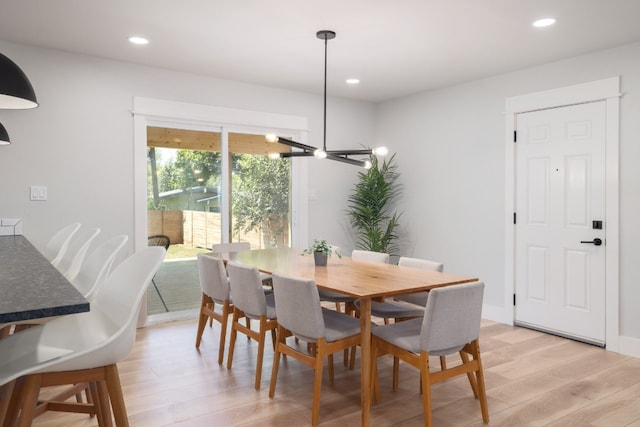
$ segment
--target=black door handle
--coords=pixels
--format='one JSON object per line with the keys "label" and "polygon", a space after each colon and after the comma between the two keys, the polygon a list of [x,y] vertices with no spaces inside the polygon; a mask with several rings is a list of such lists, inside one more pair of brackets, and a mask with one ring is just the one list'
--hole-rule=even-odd
{"label": "black door handle", "polygon": [[594,246],[598,246],[602,245],[603,242],[602,241],[600,238],[595,238],[594,240],[590,241],[582,241],[579,243],[588,243],[596,245]]}

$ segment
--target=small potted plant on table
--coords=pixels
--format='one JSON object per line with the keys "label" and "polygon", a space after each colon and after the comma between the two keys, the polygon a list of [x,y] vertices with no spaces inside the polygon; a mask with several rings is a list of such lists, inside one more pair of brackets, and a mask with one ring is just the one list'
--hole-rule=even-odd
{"label": "small potted plant on table", "polygon": [[322,240],[314,239],[313,244],[302,252],[302,255],[314,254],[314,261],[316,266],[326,266],[328,257],[335,253],[340,259],[341,255],[337,252],[333,250],[326,240]]}

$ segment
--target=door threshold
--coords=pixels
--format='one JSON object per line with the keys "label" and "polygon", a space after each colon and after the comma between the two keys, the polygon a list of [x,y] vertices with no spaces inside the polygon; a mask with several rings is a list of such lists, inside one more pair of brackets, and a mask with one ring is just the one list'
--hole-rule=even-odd
{"label": "door threshold", "polygon": [[524,322],[515,321],[514,324],[516,326],[541,332],[560,337],[583,343],[595,346],[602,348],[606,348],[606,343],[602,341],[571,335],[563,332],[534,325]]}

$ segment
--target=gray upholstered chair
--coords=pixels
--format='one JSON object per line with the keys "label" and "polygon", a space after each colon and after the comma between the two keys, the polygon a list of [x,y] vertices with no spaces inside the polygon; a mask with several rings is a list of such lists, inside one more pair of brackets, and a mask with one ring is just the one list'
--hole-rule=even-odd
{"label": "gray upholstered chair", "polygon": [[[432,271],[442,272],[444,268],[443,263],[438,262],[425,259],[406,257],[400,257],[397,265]],[[400,295],[396,296],[396,300],[407,302],[424,307],[426,304],[428,292],[418,292]]]}
{"label": "gray upholstered chair", "polygon": [[[374,263],[389,263],[389,254],[363,250],[353,250],[351,256],[352,260],[369,262]],[[359,305],[357,299],[345,296],[345,295],[329,291],[320,290],[320,298],[324,301],[333,301],[332,299],[328,299],[327,295],[332,296],[336,302],[341,298],[344,300],[349,300],[349,302],[353,303],[353,307],[357,307]],[[347,312],[346,306],[344,311]]]}
{"label": "gray upholstered chair", "polygon": [[[208,319],[220,321],[221,327],[219,341],[218,360],[218,364],[222,364],[223,360],[228,319],[233,310],[233,306],[230,295],[229,282],[226,269],[224,263],[221,259],[201,253],[197,255],[197,261],[200,285],[202,292],[202,298],[199,313],[199,319],[195,347],[199,349],[204,329]],[[221,313],[215,312],[215,304],[221,305]]]}
{"label": "gray upholstered chair", "polygon": [[[227,268],[230,284],[230,289],[234,307],[229,350],[227,364],[227,368],[231,370],[237,333],[239,331],[258,342],[258,351],[255,382],[255,390],[260,388],[265,339],[266,332],[270,330],[272,335],[272,341],[275,349],[275,330],[277,326],[274,298],[273,294],[265,294],[262,287],[262,282],[257,268],[248,267],[232,262],[227,262]],[[259,320],[259,331],[254,331],[249,327],[241,324],[240,319],[244,317]]]}
{"label": "gray upholstered chair", "polygon": [[[324,360],[327,355],[329,359],[328,366],[330,381],[333,381],[333,353],[353,347],[360,344],[360,323],[358,319],[336,311],[321,308],[318,290],[314,281],[309,279],[298,279],[274,273],[273,278],[274,292],[278,322],[278,339],[273,362],[269,396],[274,397],[281,353],[292,357],[315,369],[314,382],[314,392],[312,410],[312,425],[318,425],[320,397]],[[301,351],[299,347],[287,345],[286,338],[290,333],[297,338],[313,345],[311,354]]]}
{"label": "gray upholstered chair", "polygon": [[[339,302],[345,302],[345,313],[350,315],[354,313],[359,305],[359,300],[339,293],[320,289],[319,293],[321,301],[328,301],[336,303],[337,311],[339,311]],[[351,256],[352,260],[376,263],[388,263],[390,258],[389,254],[364,250],[353,250]],[[345,350],[343,359],[345,366],[349,365],[352,370],[355,363],[355,347],[353,347],[351,354],[351,359],[349,362],[349,353]],[[340,249],[337,247],[332,247],[336,250]]]}
{"label": "gray upholstered chair", "polygon": [[[398,321],[409,319],[417,317],[422,317],[429,292],[425,291],[396,296],[395,299],[401,302],[392,301],[388,300],[381,302],[372,301],[371,312],[372,316],[383,318],[385,323],[388,324],[388,319],[394,319]],[[397,265],[432,271],[443,271],[443,264],[438,262],[416,258],[400,257]]]}
{"label": "gray upholstered chair", "polygon": [[[221,243],[212,245],[211,252],[218,253],[223,253],[245,251],[251,250],[250,243],[248,242],[231,242],[227,243]],[[271,275],[269,274],[260,272],[260,276],[264,286],[267,293],[271,291],[270,287],[271,285]]]}
{"label": "gray upholstered chair", "polygon": [[[423,317],[389,325],[378,326],[372,329],[372,367],[374,394],[377,403],[380,396],[377,375],[377,358],[386,354],[390,354],[420,370],[420,374],[423,398],[425,426],[432,426],[431,403],[431,385],[459,375],[467,374],[474,396],[480,400],[483,422],[488,424],[489,418],[483,371],[479,347],[479,336],[484,286],[483,282],[476,282],[433,289],[430,293]],[[461,365],[434,372],[429,371],[429,356],[445,356],[459,352],[462,361]],[[399,372],[394,368],[394,382]]]}

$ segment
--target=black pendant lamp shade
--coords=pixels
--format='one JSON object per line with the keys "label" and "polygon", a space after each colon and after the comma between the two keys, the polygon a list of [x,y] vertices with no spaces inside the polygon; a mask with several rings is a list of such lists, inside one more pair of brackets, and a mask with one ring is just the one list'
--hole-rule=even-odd
{"label": "black pendant lamp shade", "polygon": [[11,143],[9,137],[8,133],[2,124],[0,122],[0,145],[7,145]]}
{"label": "black pendant lamp shade", "polygon": [[29,109],[37,107],[38,104],[34,90],[29,80],[25,74],[14,62],[4,55],[0,53],[0,109]]}

